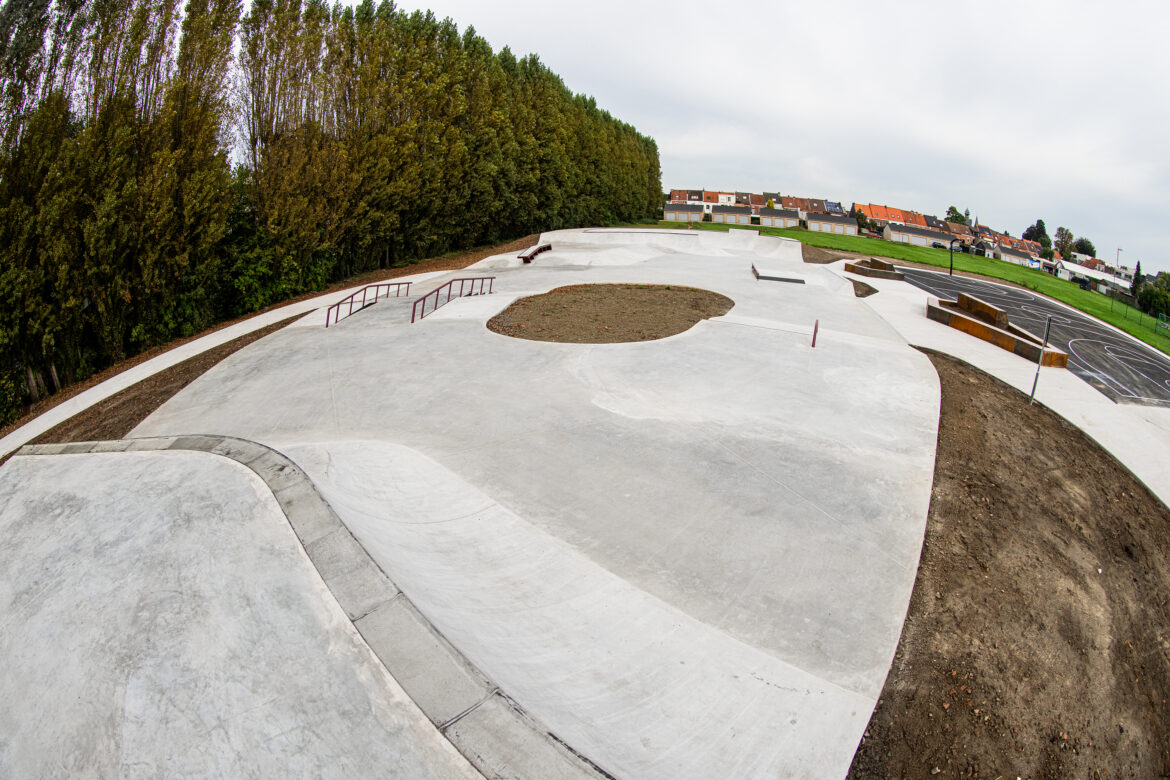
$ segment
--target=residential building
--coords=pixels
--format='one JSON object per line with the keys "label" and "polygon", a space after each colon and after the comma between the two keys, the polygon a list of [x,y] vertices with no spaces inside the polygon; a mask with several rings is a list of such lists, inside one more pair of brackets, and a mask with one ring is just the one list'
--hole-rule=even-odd
{"label": "residential building", "polygon": [[673,204],[668,204],[664,207],[663,218],[666,221],[689,222],[702,220],[704,212],[704,208],[702,204]]}
{"label": "residential building", "polygon": [[672,204],[703,203],[703,190],[672,189],[670,195],[669,202]]}
{"label": "residential building", "polygon": [[1130,289],[1131,283],[1123,278],[1110,274],[1098,269],[1075,263],[1066,260],[1058,263],[1057,275],[1075,282],[1089,289],[1102,293],[1106,293],[1111,289],[1126,292]]}
{"label": "residential building", "polygon": [[712,221],[716,223],[737,224],[751,225],[752,216],[752,208],[747,206],[723,205],[714,205],[711,209]]}
{"label": "residential building", "polygon": [[795,210],[802,213],[802,216],[811,213],[826,213],[826,205],[824,199],[812,198],[806,198],[790,196],[782,196],[779,204],[783,209]]}
{"label": "residential building", "polygon": [[930,247],[937,244],[943,248],[947,248],[954,237],[950,234],[910,225],[888,223],[883,230],[883,237],[889,241],[897,242],[926,247]]}
{"label": "residential building", "polygon": [[753,209],[753,214],[758,214],[760,209],[766,206],[767,201],[762,194],[736,192],[735,197],[735,205],[743,206],[747,206]]}
{"label": "residential building", "polygon": [[858,232],[857,219],[842,215],[822,213],[810,213],[807,217],[807,226],[810,231],[856,236]]}
{"label": "residential building", "polygon": [[944,222],[946,232],[950,233],[955,237],[962,239],[966,243],[970,243],[973,239],[972,229],[967,224],[953,222]]}
{"label": "residential building", "polygon": [[768,227],[787,228],[799,226],[800,222],[799,216],[799,212],[793,210],[777,209],[764,207],[760,209],[759,213],[760,223],[761,227]]}
{"label": "residential building", "polygon": [[1034,267],[1040,267],[1038,263],[1031,258],[1027,253],[1019,249],[1006,245],[1000,245],[993,250],[993,258],[1018,265]]}
{"label": "residential building", "polygon": [[878,204],[862,204],[854,203],[852,214],[861,213],[881,231],[889,223],[901,225],[906,223],[902,210]]}
{"label": "residential building", "polygon": [[906,210],[902,211],[904,223],[905,225],[926,229],[929,227],[923,215],[917,212]]}

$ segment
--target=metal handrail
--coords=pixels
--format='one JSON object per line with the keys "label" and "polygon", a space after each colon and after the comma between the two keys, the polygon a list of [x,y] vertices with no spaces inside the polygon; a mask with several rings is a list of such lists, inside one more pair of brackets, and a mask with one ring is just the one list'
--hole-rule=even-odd
{"label": "metal handrail", "polygon": [[[416,300],[413,304],[411,322],[415,323],[416,319],[420,320],[454,298],[493,293],[494,277],[479,277],[454,279]],[[428,313],[426,303],[433,295],[436,300]],[[459,283],[459,294],[454,293],[454,283]],[[446,298],[440,302],[443,290],[447,291]],[[484,290],[484,282],[487,282],[487,291]],[[421,305],[421,314],[419,311]]]}
{"label": "metal handrail", "polygon": [[[354,313],[355,307],[358,311],[376,302],[383,297],[390,297],[390,287],[395,288],[393,297],[399,297],[404,294],[409,296],[411,283],[407,282],[393,283],[388,282],[369,285],[354,293],[330,307],[327,311],[325,328],[330,326],[330,318],[333,314],[333,324],[337,324],[344,316],[348,316]],[[341,307],[348,303],[348,311],[342,316]],[[374,291],[372,299],[369,294],[370,290]],[[361,296],[359,306],[357,296]],[[386,295],[381,295],[384,288]],[[401,290],[405,286],[405,293]]]}

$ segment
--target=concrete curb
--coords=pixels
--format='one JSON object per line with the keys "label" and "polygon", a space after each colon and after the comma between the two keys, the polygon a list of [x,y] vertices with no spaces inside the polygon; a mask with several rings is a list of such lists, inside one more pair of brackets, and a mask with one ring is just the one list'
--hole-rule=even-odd
{"label": "concrete curb", "polygon": [[191,435],[181,436],[22,446],[15,456],[35,456],[175,450],[203,452],[228,458],[247,467],[266,483],[323,581],[378,659],[439,731],[487,778],[611,778],[537,722],[448,643],[368,555],[316,489],[305,473],[286,456],[264,445],[230,436]]}

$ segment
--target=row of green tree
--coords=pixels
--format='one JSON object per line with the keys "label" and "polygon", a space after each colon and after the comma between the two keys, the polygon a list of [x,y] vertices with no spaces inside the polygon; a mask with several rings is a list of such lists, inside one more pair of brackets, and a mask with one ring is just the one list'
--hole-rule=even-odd
{"label": "row of green tree", "polygon": [[0,7],[0,302],[0,419],[9,419],[25,404],[135,352],[367,270],[551,229],[654,217],[661,197],[658,153],[654,141],[597,107],[593,99],[574,94],[534,56],[519,58],[428,14],[399,12],[391,2],[328,6],[321,0],[255,0],[245,14],[239,0],[10,0]]}

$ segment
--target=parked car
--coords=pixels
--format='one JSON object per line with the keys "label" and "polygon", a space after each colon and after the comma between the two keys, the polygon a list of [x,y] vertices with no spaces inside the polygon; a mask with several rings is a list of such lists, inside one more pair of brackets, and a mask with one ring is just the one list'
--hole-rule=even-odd
{"label": "parked car", "polygon": [[936,241],[931,243],[932,248],[941,249],[948,249],[943,243]]}

